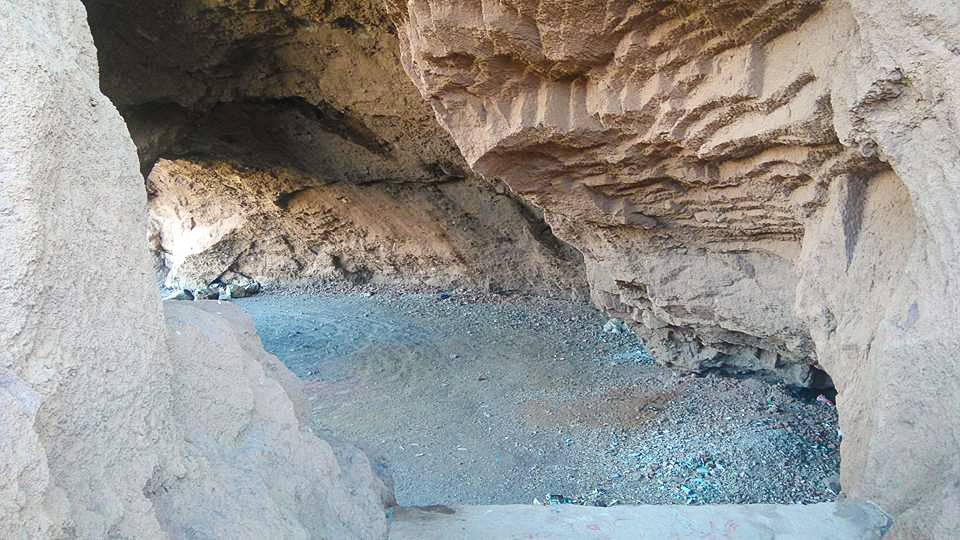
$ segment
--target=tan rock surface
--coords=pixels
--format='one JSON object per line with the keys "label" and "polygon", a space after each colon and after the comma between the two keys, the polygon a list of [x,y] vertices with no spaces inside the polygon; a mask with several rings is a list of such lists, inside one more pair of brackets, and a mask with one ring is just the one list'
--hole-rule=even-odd
{"label": "tan rock surface", "polygon": [[416,0],[395,6],[404,66],[475,170],[500,179],[544,209],[557,234],[583,252],[595,303],[635,321],[660,360],[690,368],[730,365],[775,372],[797,382],[812,382],[809,366],[823,366],[836,382],[843,430],[843,484],[847,494],[876,501],[898,517],[897,535],[913,538],[947,537],[960,526],[958,447],[960,395],[948,382],[957,375],[958,268],[956,179],[960,177],[957,136],[958,8],[949,2],[771,1],[593,2]]}
{"label": "tan rock surface", "polygon": [[556,239],[535,212],[501,190],[500,195],[476,179],[438,184],[354,184],[345,182],[316,186],[311,177],[285,172],[239,170],[227,164],[201,165],[182,160],[161,160],[150,175],[150,216],[158,251],[164,254],[167,286],[197,288],[222,276],[225,281],[238,274],[266,283],[305,284],[321,280],[478,287],[498,291],[536,291],[549,294],[569,293],[570,288],[584,289],[581,255]]}
{"label": "tan rock surface", "polygon": [[[453,243],[407,244],[384,256],[370,253],[365,242],[390,238],[379,220],[343,218],[354,210],[329,205],[343,193],[393,209],[410,200],[427,235],[448,225],[443,201],[477,201],[468,165],[541,207],[556,233],[583,253],[595,303],[635,322],[660,360],[691,370],[723,366],[772,373],[802,384],[817,384],[818,366],[830,373],[840,393],[844,492],[877,503],[896,518],[895,537],[951,538],[960,527],[960,393],[957,389],[960,258],[957,180],[960,176],[959,10],[946,1],[781,0],[606,2],[412,0],[387,4],[396,23],[403,67],[462,153],[465,163],[399,72],[390,22],[373,3],[182,2],[89,2],[105,71],[102,86],[124,111],[144,166],[165,155],[226,186],[243,185],[231,214],[209,217],[177,181],[158,200],[176,199],[182,213],[157,229],[240,231],[227,239],[240,244],[269,235],[243,224],[277,219],[263,193],[292,194],[287,208],[323,213],[349,225],[331,243],[352,239],[349,259],[386,273],[408,254],[449,265]],[[157,537],[166,534],[232,534],[242,514],[264,518],[250,527],[283,527],[288,535],[383,535],[382,488],[360,456],[337,451],[302,430],[296,399],[286,400],[280,388],[290,382],[258,348],[247,327],[231,335],[206,307],[171,306],[171,357],[143,243],[145,198],[132,143],[116,111],[99,91],[93,47],[79,3],[18,2],[0,17],[0,234],[2,350],[0,357],[0,534]],[[251,464],[239,494],[199,497]],[[322,471],[306,485],[289,477],[290,460],[304,460]],[[317,240],[275,258],[308,267]],[[228,383],[188,360],[199,351],[224,369]],[[307,513],[296,496],[315,485],[325,489]],[[283,217],[278,228],[294,236],[314,230]],[[538,267],[516,280],[565,279]],[[285,442],[278,450],[254,445],[256,435]],[[522,217],[480,219],[510,228]],[[275,252],[279,235],[247,262]],[[362,487],[354,499],[338,494],[343,485]],[[506,204],[493,196],[475,214]],[[197,276],[221,263],[198,261]],[[108,285],[123,275],[123,295]],[[475,253],[506,257],[486,245]],[[540,250],[530,265],[548,264]],[[220,452],[225,437],[239,443]]]}
{"label": "tan rock surface", "polygon": [[519,2],[512,5],[417,2],[409,4],[400,33],[403,62],[476,171],[504,179],[514,190],[543,208],[558,234],[584,253],[595,303],[638,324],[660,359],[683,368],[733,367],[773,372],[799,384],[818,384],[814,346],[805,327],[792,311],[803,219],[819,205],[828,178],[851,170],[870,175],[886,166],[842,147],[832,127],[829,75],[835,67],[836,56],[802,53],[819,43],[843,40],[854,25],[851,17],[829,6],[817,12],[820,2],[729,2],[707,6],[691,3],[650,4],[573,2],[560,7],[546,2]]}
{"label": "tan rock surface", "polygon": [[347,445],[334,446],[310,432],[309,410],[301,394],[301,384],[277,358],[264,352],[249,317],[229,303],[171,301],[163,305],[174,374],[174,419],[184,438],[184,470],[174,478],[155,478],[146,486],[165,531],[174,538],[381,538],[386,532],[385,505],[392,503],[392,494],[374,474],[366,455]]}
{"label": "tan rock surface", "polygon": [[[0,268],[0,476],[0,538],[139,538],[235,536],[239,529],[269,531],[272,537],[379,538],[387,533],[383,509],[384,488],[363,457],[346,448],[339,452],[306,430],[278,380],[292,378],[259,345],[247,321],[216,316],[197,307],[172,308],[170,345],[143,240],[146,230],[146,196],[134,146],[118,112],[99,91],[95,53],[82,3],[43,0],[15,2],[0,14],[0,202]],[[122,293],[111,285],[122,275]]]}
{"label": "tan rock surface", "polygon": [[[96,57],[81,4],[47,1],[13,2],[0,17],[0,117],[5,125],[0,132],[0,265],[4,270],[0,283],[0,361],[6,404],[15,401],[12,425],[6,413],[1,439],[30,446],[29,463],[20,462],[25,452],[0,453],[1,485],[14,487],[14,505],[4,504],[0,536],[13,537],[22,527],[37,537],[76,535],[89,538],[113,535],[158,537],[162,531],[142,488],[154,470],[179,460],[170,415],[169,361],[164,352],[164,334],[157,295],[150,288],[150,260],[142,245],[145,198],[132,144],[120,116],[98,89]],[[124,273],[125,294],[104,294],[106,276]]]}
{"label": "tan rock surface", "polygon": [[855,179],[838,179],[819,225],[808,227],[801,264],[797,307],[808,322],[825,366],[835,377],[840,393],[840,421],[849,443],[842,447],[844,485],[850,496],[873,499],[899,519],[894,538],[952,538],[960,528],[960,391],[954,382],[960,372],[960,295],[957,285],[960,274],[960,197],[956,194],[960,172],[960,82],[960,8],[953,2],[849,1],[859,32],[845,55],[831,94],[836,107],[835,128],[845,145],[873,150],[896,172],[878,176],[859,189]]}
{"label": "tan rock surface", "polygon": [[228,268],[271,285],[341,277],[356,281],[478,287],[555,293],[586,289],[581,255],[555,239],[536,211],[531,211],[501,185],[484,181],[472,172],[403,71],[393,26],[377,2],[262,2],[255,5],[217,0],[207,2],[151,0],[134,2],[87,2],[103,71],[102,86],[127,119],[147,173],[159,156],[175,160],[149,176],[150,207],[156,228],[155,245],[170,269],[167,284],[195,286],[218,277]]}

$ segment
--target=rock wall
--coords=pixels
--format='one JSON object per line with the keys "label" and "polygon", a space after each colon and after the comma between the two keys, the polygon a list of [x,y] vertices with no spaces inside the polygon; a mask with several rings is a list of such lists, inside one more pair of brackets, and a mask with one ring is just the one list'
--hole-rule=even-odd
{"label": "rock wall", "polygon": [[461,181],[428,184],[406,183],[353,184],[348,181],[316,186],[314,178],[290,172],[245,170],[225,163],[201,164],[186,160],[160,160],[149,177],[151,227],[157,253],[162,253],[166,286],[194,289],[218,279],[228,282],[246,277],[280,287],[326,281],[366,282],[440,287],[465,286],[499,292],[518,291],[558,294],[577,291],[586,298],[581,254],[555,238],[540,216],[501,186],[499,194],[489,184],[472,178]]}
{"label": "rock wall", "polygon": [[[231,312],[216,314],[203,307],[168,306],[168,330],[152,279],[150,254],[144,248],[146,196],[134,146],[118,112],[99,91],[96,55],[82,3],[35,0],[7,2],[0,19],[0,202],[0,267],[0,464],[0,538],[136,538],[237,536],[236,532],[260,530],[287,537],[376,538],[386,536],[384,509],[390,495],[362,457],[347,448],[339,451],[310,433],[285,390],[292,377],[261,349],[249,323]],[[108,284],[122,274],[122,293]]]}
{"label": "rock wall", "polygon": [[[0,17],[0,115],[5,123],[0,133],[0,198],[3,240],[0,315],[2,322],[2,378],[6,404],[13,405],[0,439],[21,451],[0,453],[5,493],[0,536],[17,538],[22,530],[34,537],[78,535],[84,537],[160,535],[160,526],[142,489],[155,470],[178,458],[168,409],[171,397],[169,361],[164,352],[164,332],[157,295],[149,289],[149,257],[142,247],[144,194],[123,121],[98,89],[95,52],[80,3],[42,2],[12,2]],[[104,294],[103,276],[112,274],[119,268],[127,270],[128,285],[122,295]]]}
{"label": "rock wall", "polygon": [[782,0],[605,2],[415,0],[393,5],[405,68],[475,171],[504,181],[543,210],[557,234],[583,252],[595,303],[634,322],[660,360],[690,369],[725,367],[772,372],[800,384],[817,385],[820,367],[836,382],[843,430],[843,486],[848,495],[876,501],[899,518],[897,532],[904,537],[945,537],[958,526],[960,394],[945,383],[960,374],[958,337],[950,331],[958,317],[956,221],[958,210],[957,86],[959,9],[951,3]]}
{"label": "rock wall", "polygon": [[862,184],[858,178],[838,178],[819,221],[807,227],[799,269],[801,277],[796,307],[807,322],[823,363],[834,376],[841,394],[840,419],[847,443],[841,447],[843,484],[851,496],[872,499],[899,518],[894,536],[906,538],[950,538],[960,529],[960,390],[952,383],[960,372],[960,336],[955,330],[960,319],[959,198],[957,188],[960,177],[960,87],[955,74],[960,72],[960,8],[953,2],[850,1],[847,5],[858,27],[841,59],[831,93],[835,109],[834,126],[843,143],[877,155],[894,170]]}
{"label": "rock wall", "polygon": [[273,285],[322,279],[475,287],[557,293],[586,289],[581,255],[555,238],[539,215],[501,185],[484,181],[468,169],[452,140],[436,122],[400,65],[394,27],[376,1],[326,2],[140,1],[134,2],[86,2],[102,68],[101,86],[121,111],[138,146],[144,173],[149,173],[160,156],[167,159],[147,179],[157,252],[162,256],[169,286],[196,286],[230,270]]}
{"label": "rock wall", "polygon": [[[960,396],[957,391],[960,260],[957,256],[960,98],[954,74],[960,73],[960,9],[947,2],[835,0],[693,0],[644,2],[415,0],[392,3],[403,66],[467,160],[464,164],[403,79],[393,55],[391,25],[372,4],[202,1],[88,3],[106,69],[101,84],[120,106],[138,144],[135,149],[118,114],[98,89],[95,54],[79,3],[17,2],[0,17],[0,177],[0,263],[0,336],[0,536],[228,536],[239,526],[283,526],[290,536],[383,536],[383,487],[358,455],[330,446],[303,429],[296,400],[283,397],[289,381],[232,313],[201,305],[168,307],[169,334],[152,288],[149,256],[142,248],[145,197],[135,153],[146,170],[162,155],[171,158],[155,200],[176,199],[185,213],[164,225],[192,231],[204,211],[175,178],[178,169],[240,189],[240,209],[210,222],[257,220],[272,212],[320,210],[337,219],[347,208],[331,208],[332,198],[347,196],[422,209],[417,231],[430,231],[458,212],[435,209],[477,188],[465,165],[505,184],[543,210],[554,231],[583,253],[595,303],[635,322],[661,360],[689,369],[720,367],[765,371],[812,386],[823,367],[836,383],[843,431],[843,489],[848,496],[877,502],[896,517],[896,537],[949,538],[960,526]],[[354,232],[351,259],[385,270],[414,246],[377,259]],[[551,237],[517,205],[518,218],[493,223],[526,223],[538,243]],[[291,248],[287,258],[309,268],[313,245]],[[455,260],[441,241],[415,253]],[[189,360],[202,356],[222,368],[223,380]],[[290,478],[299,461],[317,477]],[[368,215],[361,238],[379,238]],[[123,274],[122,295],[103,283]],[[248,241],[259,229],[236,227]],[[240,490],[210,496],[217,485]],[[291,219],[278,228],[301,234]]]}
{"label": "rock wall", "polygon": [[728,2],[706,8],[692,2],[662,4],[617,2],[601,8],[590,2],[569,3],[565,9],[538,1],[494,4],[413,2],[406,13],[400,39],[405,67],[477,172],[504,179],[518,193],[544,208],[558,235],[584,252],[595,303],[638,324],[658,357],[683,368],[729,367],[771,371],[799,384],[817,384],[814,347],[807,330],[792,309],[804,219],[819,207],[829,178],[850,170],[867,176],[887,167],[841,145],[832,127],[829,75],[836,56],[804,53],[818,44],[836,42],[852,30],[853,19],[818,10],[820,2]]}

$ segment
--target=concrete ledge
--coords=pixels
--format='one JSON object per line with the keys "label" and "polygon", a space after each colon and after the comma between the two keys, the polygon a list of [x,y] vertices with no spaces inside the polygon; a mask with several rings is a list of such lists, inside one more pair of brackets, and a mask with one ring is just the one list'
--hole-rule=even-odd
{"label": "concrete ledge", "polygon": [[656,505],[640,506],[590,507],[575,505],[539,506],[531,505],[473,506],[439,506],[398,509],[392,517],[389,540],[526,539],[582,539],[611,540],[722,539],[861,540],[881,538],[893,522],[873,505],[851,502],[809,505],[737,505],[691,506]]}

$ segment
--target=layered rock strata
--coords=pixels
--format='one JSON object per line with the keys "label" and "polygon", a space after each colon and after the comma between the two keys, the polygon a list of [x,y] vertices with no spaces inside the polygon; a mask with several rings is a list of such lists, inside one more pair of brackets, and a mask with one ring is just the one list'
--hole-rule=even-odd
{"label": "layered rock strata", "polygon": [[814,367],[823,367],[836,382],[843,431],[843,487],[849,495],[878,501],[900,519],[896,532],[904,537],[944,537],[960,525],[957,449],[960,395],[944,383],[960,371],[958,335],[948,330],[958,321],[957,179],[960,175],[957,132],[960,92],[953,74],[960,72],[959,11],[950,3],[781,0],[606,2],[412,0],[393,4],[405,68],[474,169],[501,180],[542,208],[557,234],[583,252],[595,303],[634,322],[660,359],[692,370],[721,365],[774,372],[801,384],[816,384]]}
{"label": "layered rock strata", "polygon": [[792,310],[804,221],[821,206],[829,179],[847,173],[871,175],[888,166],[841,145],[833,129],[829,77],[836,55],[802,53],[820,44],[840,41],[851,30],[852,18],[834,17],[817,2],[759,2],[710,4],[617,2],[600,7],[590,2],[493,4],[412,2],[405,13],[400,39],[406,68],[474,169],[488,176],[501,178],[520,194],[545,210],[558,235],[584,252],[593,298],[599,306],[635,322],[651,343],[655,356],[683,368],[733,367],[774,372],[797,384],[816,385],[816,356],[808,331]]}
{"label": "layered rock strata", "polygon": [[[298,538],[383,538],[386,534],[385,506],[390,503],[389,492],[361,454],[317,438],[308,428],[292,375],[262,349],[249,321],[227,306],[168,305],[162,312],[143,239],[146,232],[146,195],[134,145],[118,112],[99,90],[95,52],[82,3],[46,0],[14,1],[0,16],[0,184],[0,267],[0,485],[0,538],[207,538],[248,536]],[[123,275],[122,295],[105,286],[106,276]]]}
{"label": "layered rock strata", "polygon": [[436,121],[401,68],[393,25],[376,2],[260,2],[253,4],[224,1],[154,0],[133,2],[86,2],[102,68],[101,85],[127,120],[148,179],[155,246],[168,286],[196,287],[229,272],[276,285],[325,279],[445,286],[465,286],[559,294],[586,289],[581,255],[556,239],[538,214],[501,186],[484,181],[467,168],[455,145]]}
{"label": "layered rock strata", "polygon": [[313,177],[288,171],[263,171],[243,169],[224,163],[198,164],[188,160],[160,160],[149,177],[151,235],[155,252],[161,254],[166,285],[194,289],[211,282],[253,279],[270,284],[291,286],[332,280],[356,283],[416,284],[434,287],[465,286],[499,292],[520,291],[587,296],[581,254],[555,238],[538,213],[500,187],[500,194],[487,183],[471,178],[460,181],[428,184],[406,183],[357,184],[343,181],[318,186]]}

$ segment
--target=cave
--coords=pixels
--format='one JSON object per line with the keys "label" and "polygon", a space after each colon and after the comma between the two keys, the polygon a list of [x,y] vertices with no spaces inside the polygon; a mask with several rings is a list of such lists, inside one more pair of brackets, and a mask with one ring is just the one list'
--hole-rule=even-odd
{"label": "cave", "polygon": [[[317,427],[359,445],[391,467],[398,503],[405,506],[444,504],[514,504],[559,498],[591,503],[817,503],[836,499],[839,436],[832,407],[833,385],[811,355],[810,338],[797,331],[765,341],[756,331],[696,330],[689,321],[716,317],[703,303],[656,305],[646,290],[651,277],[614,278],[621,270],[603,269],[588,281],[582,252],[597,249],[567,232],[577,247],[556,237],[533,193],[516,194],[510,173],[479,175],[465,162],[403,74],[393,23],[375,12],[344,26],[340,12],[224,7],[195,11],[187,2],[155,26],[160,6],[146,2],[136,7],[90,2],[88,11],[101,69],[101,86],[128,122],[146,175],[151,241],[162,285],[176,298],[207,298],[252,283],[278,291],[343,286],[359,295],[237,301],[253,316],[266,348],[308,382],[308,399],[318,402]],[[726,225],[741,236],[660,223],[665,236],[706,236],[697,257],[756,279],[763,297],[763,275],[782,263],[776,251],[798,250],[799,224],[771,211],[768,223]],[[799,166],[836,157],[843,149],[828,138],[800,163],[789,162],[779,144],[748,173],[769,199],[790,194],[811,178]],[[650,207],[662,196],[702,198],[673,177],[656,172],[619,188],[593,182],[595,203],[635,219],[623,205]],[[679,379],[666,370],[624,367],[656,359],[690,373],[764,378],[775,386]],[[718,429],[716,438],[702,441],[685,432],[679,450],[653,460],[655,437],[685,424],[696,434]],[[691,160],[681,149],[664,149],[644,163],[617,164],[627,170],[676,168],[652,160]],[[335,66],[344,61],[363,83],[329,87],[325,80],[344,75]],[[613,316],[609,321],[575,306],[593,293],[595,302]],[[515,157],[498,153],[497,163],[534,164],[526,147]],[[638,243],[647,226],[627,223],[619,233]],[[221,28],[240,22],[243,33],[225,41]],[[366,91],[393,86],[390,93],[366,99]],[[620,320],[642,325],[642,341]],[[459,460],[455,453],[467,451],[470,438],[477,454]],[[689,418],[683,407],[716,412]],[[549,175],[579,174],[580,163]],[[390,295],[398,287],[428,295]],[[136,69],[151,81],[130,84]],[[523,478],[533,470],[545,478],[538,483]],[[501,418],[498,430],[480,419]],[[657,257],[675,251],[658,243]],[[513,463],[511,468],[489,466],[499,460]],[[755,247],[729,249],[722,242]],[[141,39],[151,31],[165,39]],[[612,277],[616,291],[603,288]],[[471,321],[461,328],[448,321]]]}
{"label": "cave", "polygon": [[509,538],[524,534],[563,538],[703,537],[946,538],[960,526],[957,437],[957,276],[957,85],[949,74],[960,67],[956,6],[852,0],[762,0],[606,2],[412,0],[408,2],[42,0],[5,15],[1,72],[10,83],[0,114],[8,126],[0,143],[4,237],[11,240],[3,285],[8,353],[0,371],[0,427],[8,457],[0,471],[15,503],[0,508],[0,536],[73,537]]}

